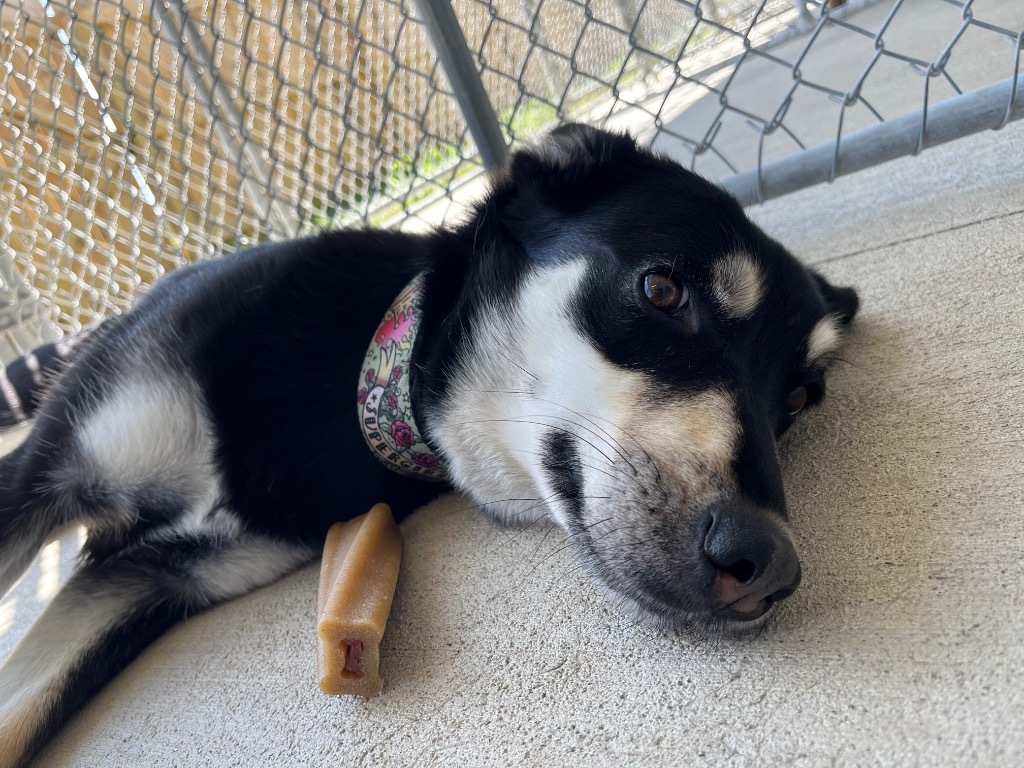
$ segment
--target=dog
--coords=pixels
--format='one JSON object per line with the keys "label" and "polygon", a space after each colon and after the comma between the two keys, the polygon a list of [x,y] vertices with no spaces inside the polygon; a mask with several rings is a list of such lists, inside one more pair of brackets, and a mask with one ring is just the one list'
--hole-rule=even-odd
{"label": "dog", "polygon": [[515,153],[463,225],[424,235],[354,229],[272,244],[182,268],[159,280],[129,312],[106,320],[78,343],[29,366],[35,373],[68,358],[39,401],[21,409],[35,421],[24,443],[0,461],[0,593],[7,592],[53,532],[70,523],[86,526],[87,538],[77,569],[0,669],[0,765],[26,762],[67,718],[161,633],[184,617],[266,585],[318,557],[327,527],[386,501],[401,518],[448,489],[462,491],[499,524],[522,525],[544,518],[564,530],[594,583],[625,611],[670,630],[713,632],[755,628],[800,584],[800,565],[788,523],[777,444],[797,415],[824,397],[824,376],[859,305],[854,289],[833,286],[761,231],[723,190],[623,135],[572,124]]}

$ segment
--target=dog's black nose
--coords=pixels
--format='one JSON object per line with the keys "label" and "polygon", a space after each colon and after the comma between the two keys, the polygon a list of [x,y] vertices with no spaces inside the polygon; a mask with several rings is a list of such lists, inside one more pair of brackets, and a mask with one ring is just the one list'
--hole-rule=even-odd
{"label": "dog's black nose", "polygon": [[774,603],[791,595],[799,585],[801,574],[799,559],[789,536],[772,514],[748,503],[740,502],[719,506],[711,510],[711,523],[703,541],[703,551],[715,570],[709,597],[718,606],[716,613],[724,617],[749,620],[759,617]]}

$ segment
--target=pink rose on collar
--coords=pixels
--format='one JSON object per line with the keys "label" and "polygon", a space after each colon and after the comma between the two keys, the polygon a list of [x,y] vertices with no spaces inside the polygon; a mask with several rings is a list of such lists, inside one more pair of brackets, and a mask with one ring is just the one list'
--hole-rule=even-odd
{"label": "pink rose on collar", "polygon": [[396,443],[403,448],[411,448],[415,443],[415,437],[413,432],[409,425],[403,421],[397,420],[391,426],[391,434]]}
{"label": "pink rose on collar", "polygon": [[426,454],[418,452],[414,452],[411,457],[413,462],[426,468],[432,468],[438,466],[438,460],[436,456],[430,454]]}

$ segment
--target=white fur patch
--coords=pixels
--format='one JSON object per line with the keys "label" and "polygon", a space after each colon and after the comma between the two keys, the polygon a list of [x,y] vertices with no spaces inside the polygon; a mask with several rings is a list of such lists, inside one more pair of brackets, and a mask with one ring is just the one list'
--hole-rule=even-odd
{"label": "white fur patch", "polygon": [[748,316],[756,310],[764,293],[763,278],[759,267],[750,255],[743,253],[736,253],[719,260],[715,265],[713,281],[714,295],[717,301],[730,317],[739,318]]}
{"label": "white fur patch", "polygon": [[483,309],[474,327],[473,350],[459,354],[464,364],[451,378],[451,399],[433,420],[432,431],[447,459],[453,482],[487,506],[487,511],[508,521],[529,520],[546,513],[540,481],[540,436],[558,410],[537,401],[536,387],[542,383],[546,396],[569,378],[568,372],[576,367],[581,378],[585,377],[586,362],[579,359],[580,349],[588,346],[567,321],[564,309],[580,282],[585,266],[581,261],[544,270],[528,279],[513,307]]}
{"label": "white fur patch", "polygon": [[[584,480],[583,495],[600,493],[610,475],[621,481],[623,465],[640,466],[655,461],[681,481],[695,475],[715,481],[727,474],[738,436],[735,408],[728,395],[712,391],[690,396],[667,394],[646,374],[621,368],[608,361],[580,331],[566,312],[586,273],[586,264],[581,260],[540,270],[526,281],[510,312],[484,311],[474,328],[473,351],[462,356],[464,364],[451,378],[451,400],[431,421],[432,431],[447,458],[455,484],[467,491],[491,513],[509,522],[527,521],[542,515],[546,508],[563,527],[567,521],[557,505],[546,502],[556,496],[544,469],[542,451],[544,435],[554,430],[574,434]],[[625,511],[634,506],[630,498],[617,498],[616,505]]]}
{"label": "white fur patch", "polygon": [[[141,377],[124,381],[93,411],[84,418],[77,432],[78,445],[86,463],[85,472],[93,474],[95,480],[127,491],[154,485],[176,491],[196,501],[214,495],[213,458],[213,441],[208,420],[193,382],[184,378],[163,380]],[[213,506],[211,500],[203,505],[204,511]]]}
{"label": "white fur patch", "polygon": [[315,552],[305,546],[243,533],[240,521],[232,514],[222,510],[198,526],[203,532],[220,534],[230,538],[242,537],[240,543],[195,564],[190,573],[195,593],[189,596],[198,604],[212,605],[250,592],[290,572],[311,559]]}
{"label": "white fur patch", "polygon": [[806,362],[808,366],[823,365],[829,357],[837,351],[842,340],[842,331],[838,319],[833,315],[829,315],[819,320],[807,337],[807,347]]}

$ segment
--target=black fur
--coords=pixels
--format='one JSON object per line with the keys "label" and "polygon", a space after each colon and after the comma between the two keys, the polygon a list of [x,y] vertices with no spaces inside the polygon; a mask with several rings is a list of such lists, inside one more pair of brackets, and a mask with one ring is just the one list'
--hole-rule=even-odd
{"label": "black fur", "polygon": [[543,446],[545,469],[555,490],[561,498],[567,502],[574,521],[578,523],[582,520],[582,505],[584,492],[582,475],[580,471],[580,459],[575,443],[575,438],[566,432],[551,430],[545,437]]}

